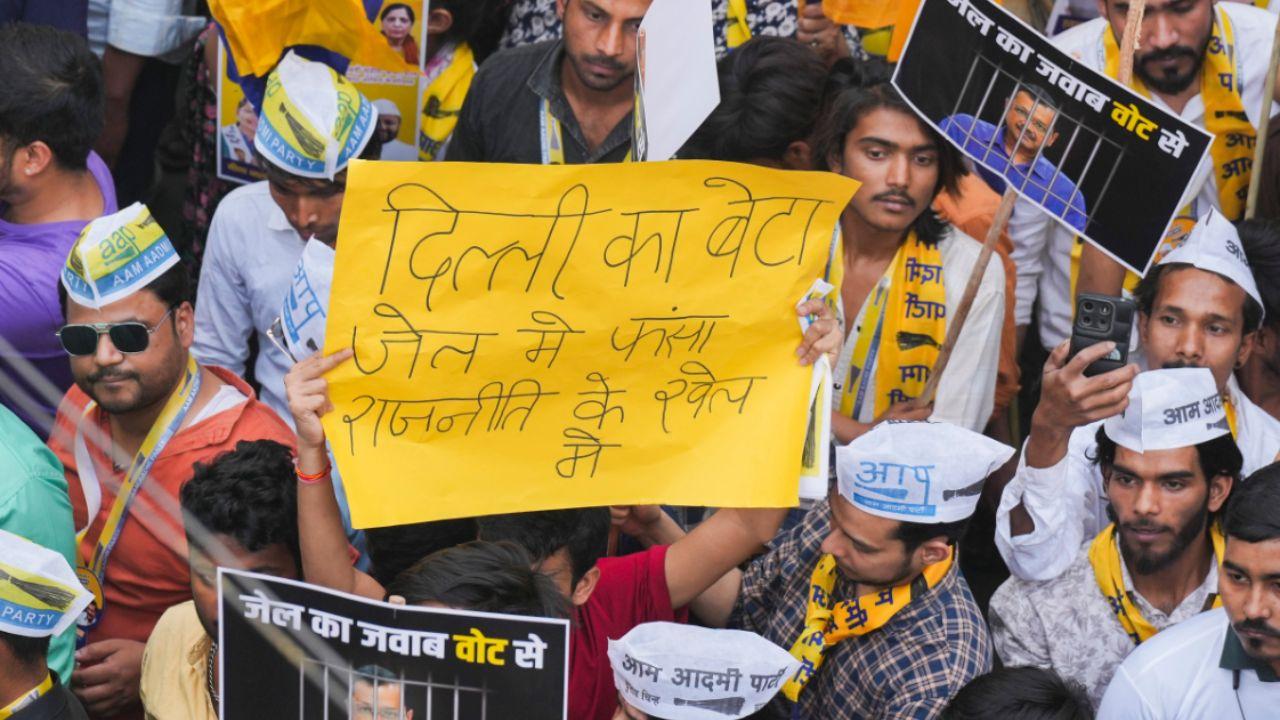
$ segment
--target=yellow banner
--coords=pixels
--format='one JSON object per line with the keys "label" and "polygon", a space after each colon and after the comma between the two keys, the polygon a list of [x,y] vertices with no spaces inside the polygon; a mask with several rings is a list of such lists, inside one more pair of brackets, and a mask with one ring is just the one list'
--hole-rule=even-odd
{"label": "yellow banner", "polygon": [[799,366],[794,354],[800,336],[795,304],[827,267],[835,223],[858,184],[835,174],[786,172],[728,163],[676,162],[574,166],[384,163],[353,161],[343,206],[325,352],[352,346],[356,356],[328,376],[335,410],[324,421],[358,528],[538,509],[660,502],[687,505],[778,507],[795,504],[812,369]]}

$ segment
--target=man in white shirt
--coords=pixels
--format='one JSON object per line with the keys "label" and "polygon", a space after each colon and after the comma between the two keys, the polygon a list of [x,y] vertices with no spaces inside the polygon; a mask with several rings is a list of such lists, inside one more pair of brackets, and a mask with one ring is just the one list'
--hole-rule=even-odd
{"label": "man in white shirt", "polygon": [[[308,238],[331,246],[335,245],[346,180],[346,167],[352,158],[378,159],[380,146],[376,138],[378,111],[351,83],[325,65],[304,60],[290,52],[271,73],[253,144],[259,165],[264,168],[268,179],[233,190],[220,204],[212,220],[199,281],[193,354],[204,363],[221,366],[243,377],[249,355],[249,337],[256,332],[259,350],[254,370],[263,401],[289,423],[293,422],[284,394],[284,378],[294,360],[275,345],[268,333],[280,317]],[[351,530],[340,483],[334,483],[350,541],[359,549],[363,544],[362,535]],[[334,126],[322,129],[311,124],[312,118],[329,118]],[[310,138],[308,143],[297,142],[296,126]],[[298,108],[301,118],[290,115],[289,106]],[[328,296],[317,301],[327,307]]]}
{"label": "man in white shirt", "polygon": [[[254,140],[255,152],[269,179],[233,190],[220,204],[212,220],[199,282],[194,353],[199,359],[244,376],[249,355],[248,338],[256,331],[260,350],[253,370],[264,401],[284,419],[291,418],[284,396],[283,378],[294,362],[273,346],[267,334],[280,313],[307,240],[313,236],[327,245],[335,245],[346,180],[346,164],[355,157],[377,159],[380,147],[374,137],[378,126],[376,109],[353,85],[326,66],[290,55],[272,73],[289,81],[267,85],[290,97],[293,103],[316,105],[301,111],[310,117],[338,117],[334,128],[315,129],[324,142],[342,147],[332,167],[326,167],[323,144],[310,158],[306,148],[288,146],[290,117],[280,116],[281,99],[267,95]],[[338,109],[352,97],[360,115],[341,136],[334,137],[343,124]],[[316,87],[335,89],[331,92],[303,92]],[[335,107],[323,108],[322,97]]]}
{"label": "man in white shirt", "polygon": [[[1219,168],[1237,160],[1239,166],[1251,166],[1257,127],[1262,124],[1263,87],[1277,20],[1275,15],[1242,3],[1207,0],[1148,0],[1134,62],[1135,88],[1147,95],[1159,107],[1218,136],[1211,148],[1211,159],[1200,167],[1186,199],[1188,206],[1171,228],[1169,242],[1183,236],[1193,221],[1213,207],[1233,221],[1241,219],[1251,171],[1224,173]],[[1045,348],[1053,348],[1070,334],[1074,290],[1120,295],[1124,269],[1090,245],[1077,247],[1075,235],[1030,203],[1020,202],[1008,227],[1018,271],[1016,323],[1023,328],[1030,322],[1033,303],[1039,294],[1040,339]],[[1052,43],[1084,65],[1115,79],[1119,40],[1125,28],[1127,0],[1099,0],[1104,15],[1053,37]],[[1217,50],[1224,44],[1235,52]]]}
{"label": "man in white shirt", "polygon": [[[1041,396],[1017,472],[1005,489],[997,515],[996,544],[1012,573],[1027,580],[1048,580],[1061,574],[1074,558],[1069,551],[1100,531],[1107,522],[1103,476],[1089,458],[1096,455],[1095,435],[1099,421],[1123,411],[1138,366],[1132,365],[1090,378],[1083,375],[1085,366],[1111,352],[1110,342],[1090,347],[1068,361],[1068,343],[1060,344],[1046,363]],[[1211,370],[1223,397],[1233,434],[1242,453],[1244,475],[1272,462],[1280,448],[1280,423],[1255,405],[1240,391],[1232,373],[1247,361],[1263,314],[1260,296],[1233,226],[1214,211],[1199,222],[1186,241],[1150,272],[1136,290],[1139,312],[1137,323],[1149,368],[1205,367]]]}
{"label": "man in white shirt", "polygon": [[1223,607],[1203,614],[1162,633],[1135,650],[1118,669],[1099,710],[1098,720],[1194,720],[1214,718],[1272,718],[1280,704],[1280,596],[1275,587],[1280,578],[1280,465],[1271,465],[1248,478],[1233,491],[1224,523],[1225,546],[1219,588]]}
{"label": "man in white shirt", "polygon": [[993,254],[932,406],[916,407],[914,401],[923,390],[981,249],[976,241],[939,219],[930,206],[943,189],[955,191],[965,168],[957,151],[913,112],[889,82],[868,82],[839,91],[820,123],[813,156],[820,166],[858,180],[863,184],[842,215],[840,226],[844,244],[842,280],[832,282],[840,286],[847,339],[835,367],[835,393],[840,402],[832,417],[833,435],[845,444],[885,419],[934,419],[981,432],[992,413],[1005,300],[1003,265]]}
{"label": "man in white shirt", "polygon": [[1096,436],[1098,451],[1095,459],[1103,475],[1112,524],[1080,546],[1066,572],[1051,580],[1036,583],[1010,577],[991,598],[989,617],[995,649],[1006,666],[1034,666],[1052,670],[1065,679],[1082,683],[1096,708],[1116,668],[1135,647],[1166,628],[1213,607],[1217,601],[1218,574],[1216,570],[1222,537],[1213,522],[1239,476],[1242,458],[1232,437],[1212,372],[1202,367],[1142,372],[1133,383],[1127,412],[1107,419]]}
{"label": "man in white shirt", "polygon": [[402,116],[400,110],[394,102],[386,98],[375,100],[374,104],[378,111],[378,126],[377,135],[382,144],[379,159],[393,161],[416,161],[418,157],[417,149],[412,145],[398,140],[402,122]]}

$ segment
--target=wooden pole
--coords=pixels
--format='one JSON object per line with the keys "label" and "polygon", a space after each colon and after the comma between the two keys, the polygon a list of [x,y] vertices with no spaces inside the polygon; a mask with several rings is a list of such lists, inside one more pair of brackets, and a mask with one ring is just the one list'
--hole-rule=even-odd
{"label": "wooden pole", "polygon": [[1138,45],[1137,39],[1141,28],[1145,7],[1146,0],[1131,0],[1126,17],[1126,27],[1121,39],[1120,48],[1120,63],[1116,80],[1123,85],[1128,86],[1132,78],[1133,71],[1134,55]]}
{"label": "wooden pole", "polygon": [[1257,200],[1263,169],[1264,156],[1275,89],[1278,63],[1280,59],[1280,23],[1278,23],[1273,41],[1273,46],[1264,86],[1264,90],[1258,130],[1245,211],[1245,219],[1252,219],[1257,214]]}
{"label": "wooden pole", "polygon": [[924,407],[933,401],[938,385],[948,363],[971,308],[995,247],[1008,222],[1018,196],[1013,189],[1009,188],[1004,193],[985,238],[979,255],[955,313],[949,320],[946,337],[923,392],[914,402],[917,407]]}

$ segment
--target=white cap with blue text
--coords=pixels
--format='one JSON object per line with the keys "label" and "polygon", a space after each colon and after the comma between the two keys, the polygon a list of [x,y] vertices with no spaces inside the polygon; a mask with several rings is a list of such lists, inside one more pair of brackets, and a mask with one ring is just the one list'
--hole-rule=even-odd
{"label": "white cap with blue text", "polygon": [[0,632],[35,638],[49,637],[61,633],[73,624],[92,598],[78,580],[74,571],[63,556],[10,532],[0,530]]}
{"label": "white cap with blue text", "polygon": [[1103,425],[1105,435],[1117,444],[1137,453],[1193,446],[1229,433],[1230,429],[1222,399],[1211,371],[1206,368],[1180,368],[1147,371],[1137,375],[1128,396],[1129,403],[1125,411],[1106,420]]}
{"label": "white cap with blue text", "polygon": [[982,435],[948,423],[925,421],[884,421],[848,444],[837,448],[836,461],[839,494],[858,508],[874,515],[904,522],[927,524],[940,524],[963,520],[972,514],[979,500],[985,479],[1013,456],[1014,449]]}
{"label": "white cap with blue text", "polygon": [[755,633],[741,630],[713,629],[667,622],[649,622],[637,626],[618,640],[609,640],[608,653],[618,693],[628,704],[648,714],[668,720],[734,720],[752,715],[767,705],[800,665],[790,653]]}
{"label": "white cap with blue text", "polygon": [[71,300],[86,307],[98,309],[124,298],[144,288],[180,261],[179,255],[167,236],[145,205],[135,203],[117,212],[98,218],[83,228],[68,255],[61,273],[61,282]]}
{"label": "white cap with blue text", "polygon": [[1183,243],[1167,254],[1158,264],[1185,264],[1224,276],[1239,286],[1262,307],[1263,303],[1252,271],[1240,240],[1236,227],[1216,210],[1210,209],[1206,214],[1202,215]]}

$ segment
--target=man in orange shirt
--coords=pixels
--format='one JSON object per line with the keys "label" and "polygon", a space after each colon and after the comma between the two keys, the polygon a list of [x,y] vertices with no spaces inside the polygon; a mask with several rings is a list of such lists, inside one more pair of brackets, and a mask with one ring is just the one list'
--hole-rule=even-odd
{"label": "man in orange shirt", "polygon": [[186,543],[177,501],[179,489],[192,476],[193,466],[234,448],[239,440],[272,439],[293,447],[294,437],[286,424],[260,401],[243,381],[223,369],[200,366],[189,353],[194,331],[189,281],[168,238],[144,206],[137,204],[88,224],[77,241],[62,272],[60,291],[67,323],[58,333],[76,382],[61,402],[49,444],[64,466],[78,534],[79,578],[96,597],[80,621],[82,636],[70,685],[93,717],[141,717],[138,694],[143,647],[155,624],[166,608],[190,599]]}

